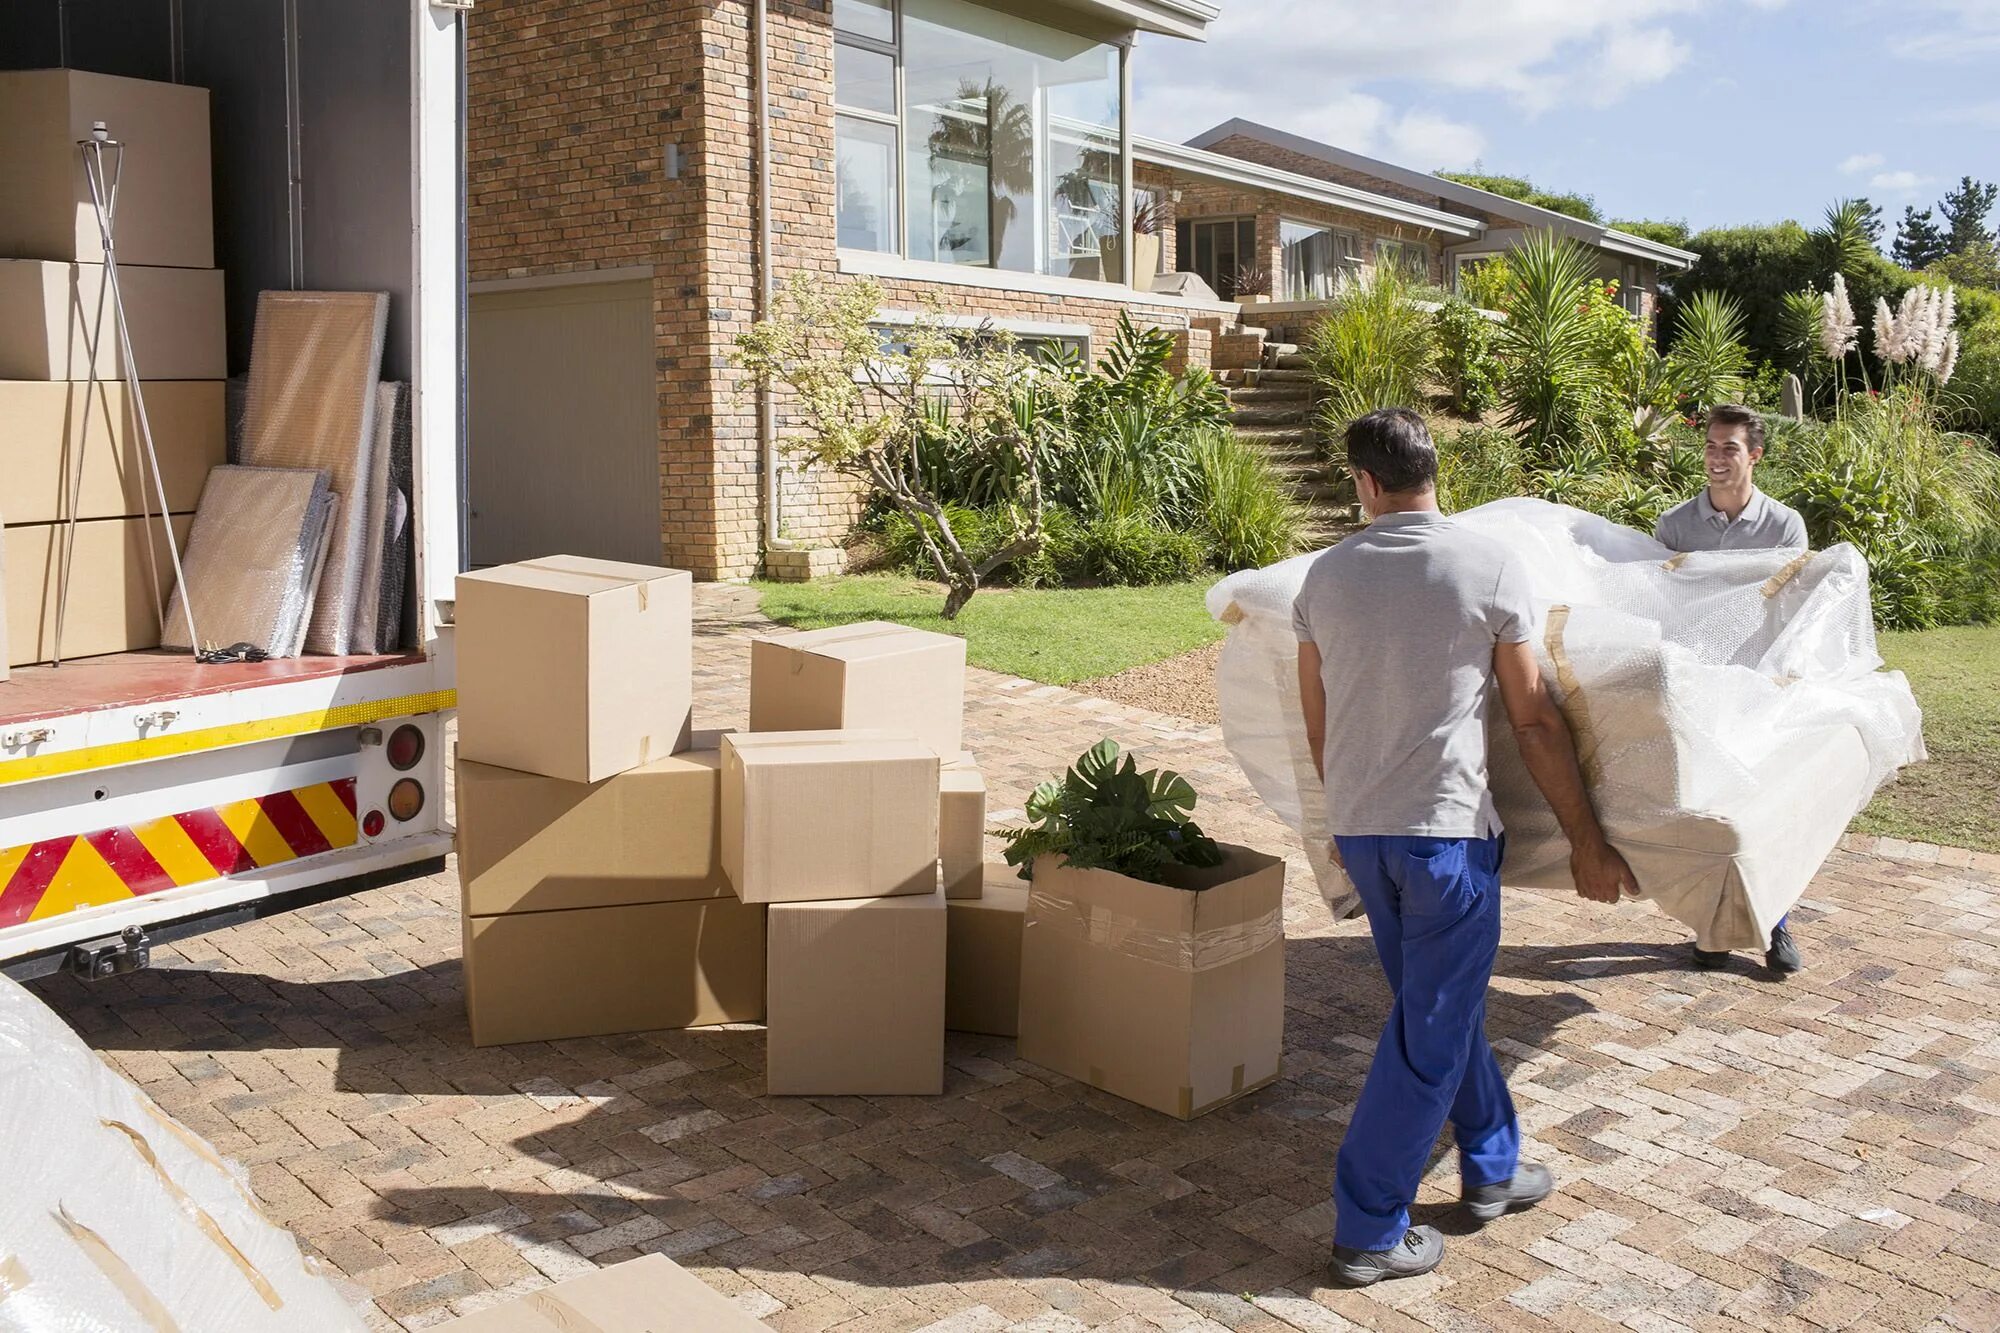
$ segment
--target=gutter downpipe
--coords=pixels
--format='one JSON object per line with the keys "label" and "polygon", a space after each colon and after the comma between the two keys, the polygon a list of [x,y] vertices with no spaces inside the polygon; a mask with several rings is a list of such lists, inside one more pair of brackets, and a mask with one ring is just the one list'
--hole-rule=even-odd
{"label": "gutter downpipe", "polygon": [[[753,0],[752,13],[757,219],[754,262],[756,271],[754,317],[760,321],[769,317],[773,295],[769,89],[767,48],[768,0]],[[758,444],[763,480],[762,538],[765,551],[789,549],[792,543],[781,536],[782,501],[776,442],[775,399],[769,382],[762,382],[757,389]]]}
{"label": "gutter downpipe", "polygon": [[1121,281],[1128,289],[1136,286],[1136,253],[1132,111],[1133,84],[1131,62],[1136,33],[1119,46],[1120,119],[1121,219]]}

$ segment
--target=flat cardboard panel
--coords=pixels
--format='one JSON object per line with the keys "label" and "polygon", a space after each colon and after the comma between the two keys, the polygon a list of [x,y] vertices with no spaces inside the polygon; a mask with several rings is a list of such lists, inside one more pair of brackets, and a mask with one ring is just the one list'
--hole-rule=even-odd
{"label": "flat cardboard panel", "polygon": [[593,783],[683,750],[690,744],[692,684],[692,577],[688,572],[563,555],[459,576],[457,581],[456,640],[460,751],[466,759],[580,783]]}
{"label": "flat cardboard panel", "polygon": [[848,729],[877,729],[912,735],[945,757],[961,751],[966,643],[960,638],[877,621],[753,641],[750,728],[752,732]]}
{"label": "flat cardboard panel", "polygon": [[769,1333],[768,1326],[750,1317],[728,1299],[662,1255],[651,1254],[583,1275],[436,1326],[440,1333]]}
{"label": "flat cardboard panel", "polygon": [[[0,478],[5,478],[6,522],[13,524],[60,522],[69,516],[79,466],[83,477],[74,512],[83,519],[135,516],[160,508],[129,393],[123,381],[101,382],[94,391],[87,383],[52,381],[0,381]],[[141,385],[170,513],[194,511],[209,469],[226,461],[223,381],[152,381]]]}
{"label": "flat cardboard panel", "polygon": [[[124,360],[101,264],[68,264],[20,259],[0,259],[0,380],[88,380],[94,360],[100,378],[122,379]],[[120,263],[119,274],[134,355],[142,380],[218,380],[226,377],[223,278],[220,270],[149,267]]]}
{"label": "flat cardboard panel", "polygon": [[939,763],[937,754],[913,739],[869,731],[732,734],[723,738],[721,829],[723,867],[737,895],[745,902],[780,903],[933,894],[937,886]]}
{"label": "flat cardboard panel", "polygon": [[764,1018],[766,910],[721,897],[717,899],[464,918],[464,960],[468,1014],[476,1046],[754,1021]]}
{"label": "flat cardboard panel", "polygon": [[[98,519],[77,524],[63,652],[66,659],[159,646],[159,613],[172,586],[172,568],[159,518],[150,525],[157,565],[155,577],[147,561],[147,524],[141,519]],[[4,529],[6,641],[9,664],[21,665],[48,661],[54,650],[59,587],[56,572],[61,566],[66,524],[42,524]],[[176,537],[185,544],[192,515],[174,516]]]}
{"label": "flat cardboard panel", "polygon": [[947,920],[943,896],[934,892],[922,896],[780,904],[770,907],[767,1091],[773,1095],[936,1095],[942,1092]]}
{"label": "flat cardboard panel", "polygon": [[987,792],[983,775],[975,768],[950,767],[940,773],[939,856],[944,893],[949,900],[977,898],[981,891]]}
{"label": "flat cardboard panel", "polygon": [[1022,929],[1028,900],[1028,887],[1013,868],[1002,864],[982,867],[985,883],[980,897],[947,902],[948,927],[946,1025],[951,1030],[1002,1036],[1016,1036],[1019,1025]]}
{"label": "flat cardboard panel", "polygon": [[103,261],[101,236],[78,144],[100,120],[124,151],[105,153],[106,171],[116,171],[118,196],[114,238],[121,264],[207,269],[214,266],[208,90],[202,88],[67,69],[0,72],[0,181],[0,255],[96,264]]}
{"label": "flat cardboard panel", "polygon": [[728,897],[732,893],[720,863],[718,809],[721,759],[712,733],[698,738],[700,747],[588,785],[457,759],[457,840],[464,912],[476,916]]}
{"label": "flat cardboard panel", "polygon": [[1024,1058],[1168,1115],[1188,1119],[1272,1080],[1279,1073],[1283,1020],[1282,860],[1237,847],[1224,847],[1229,861],[1219,869],[1181,873],[1181,888],[1143,883],[1108,871],[1074,871],[1047,857],[1038,863],[1023,932],[1019,1054]]}

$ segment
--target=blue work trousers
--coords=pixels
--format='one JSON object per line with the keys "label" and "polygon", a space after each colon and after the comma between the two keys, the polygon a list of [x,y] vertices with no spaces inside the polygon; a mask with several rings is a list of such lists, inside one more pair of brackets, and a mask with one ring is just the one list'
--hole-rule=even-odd
{"label": "blue work trousers", "polygon": [[1464,840],[1373,836],[1337,838],[1342,858],[1363,902],[1394,1002],[1337,1160],[1335,1243],[1361,1250],[1383,1250],[1398,1244],[1409,1226],[1408,1210],[1447,1116],[1453,1126],[1465,1188],[1509,1181],[1517,1167],[1519,1132],[1514,1105],[1485,1033],[1486,997],[1501,934],[1500,868],[1505,839]]}

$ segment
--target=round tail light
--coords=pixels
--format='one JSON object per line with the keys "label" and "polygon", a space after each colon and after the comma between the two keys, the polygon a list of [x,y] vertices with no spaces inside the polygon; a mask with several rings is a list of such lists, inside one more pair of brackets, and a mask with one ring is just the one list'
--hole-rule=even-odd
{"label": "round tail light", "polygon": [[408,822],[420,813],[425,803],[425,794],[421,785],[414,778],[404,778],[395,783],[390,790],[387,802],[389,813],[400,822]]}
{"label": "round tail light", "polygon": [[386,825],[386,820],[382,811],[377,809],[367,811],[363,818],[361,826],[365,835],[370,838],[380,837]]}
{"label": "round tail light", "polygon": [[424,734],[420,728],[412,724],[403,724],[393,731],[386,744],[386,757],[393,770],[404,772],[413,768],[424,756],[426,745]]}

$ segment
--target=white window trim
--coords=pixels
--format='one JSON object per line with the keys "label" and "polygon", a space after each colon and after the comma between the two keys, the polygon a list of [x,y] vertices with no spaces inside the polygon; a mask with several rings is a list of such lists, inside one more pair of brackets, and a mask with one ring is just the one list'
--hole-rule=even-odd
{"label": "white window trim", "polygon": [[865,276],[1026,294],[1085,299],[1127,306],[1140,305],[1202,313],[1236,314],[1241,309],[1237,303],[1200,301],[1164,293],[1146,292],[1117,283],[1028,273],[970,265],[959,265],[907,259],[878,252],[843,249],[838,251],[839,270],[843,275]]}

